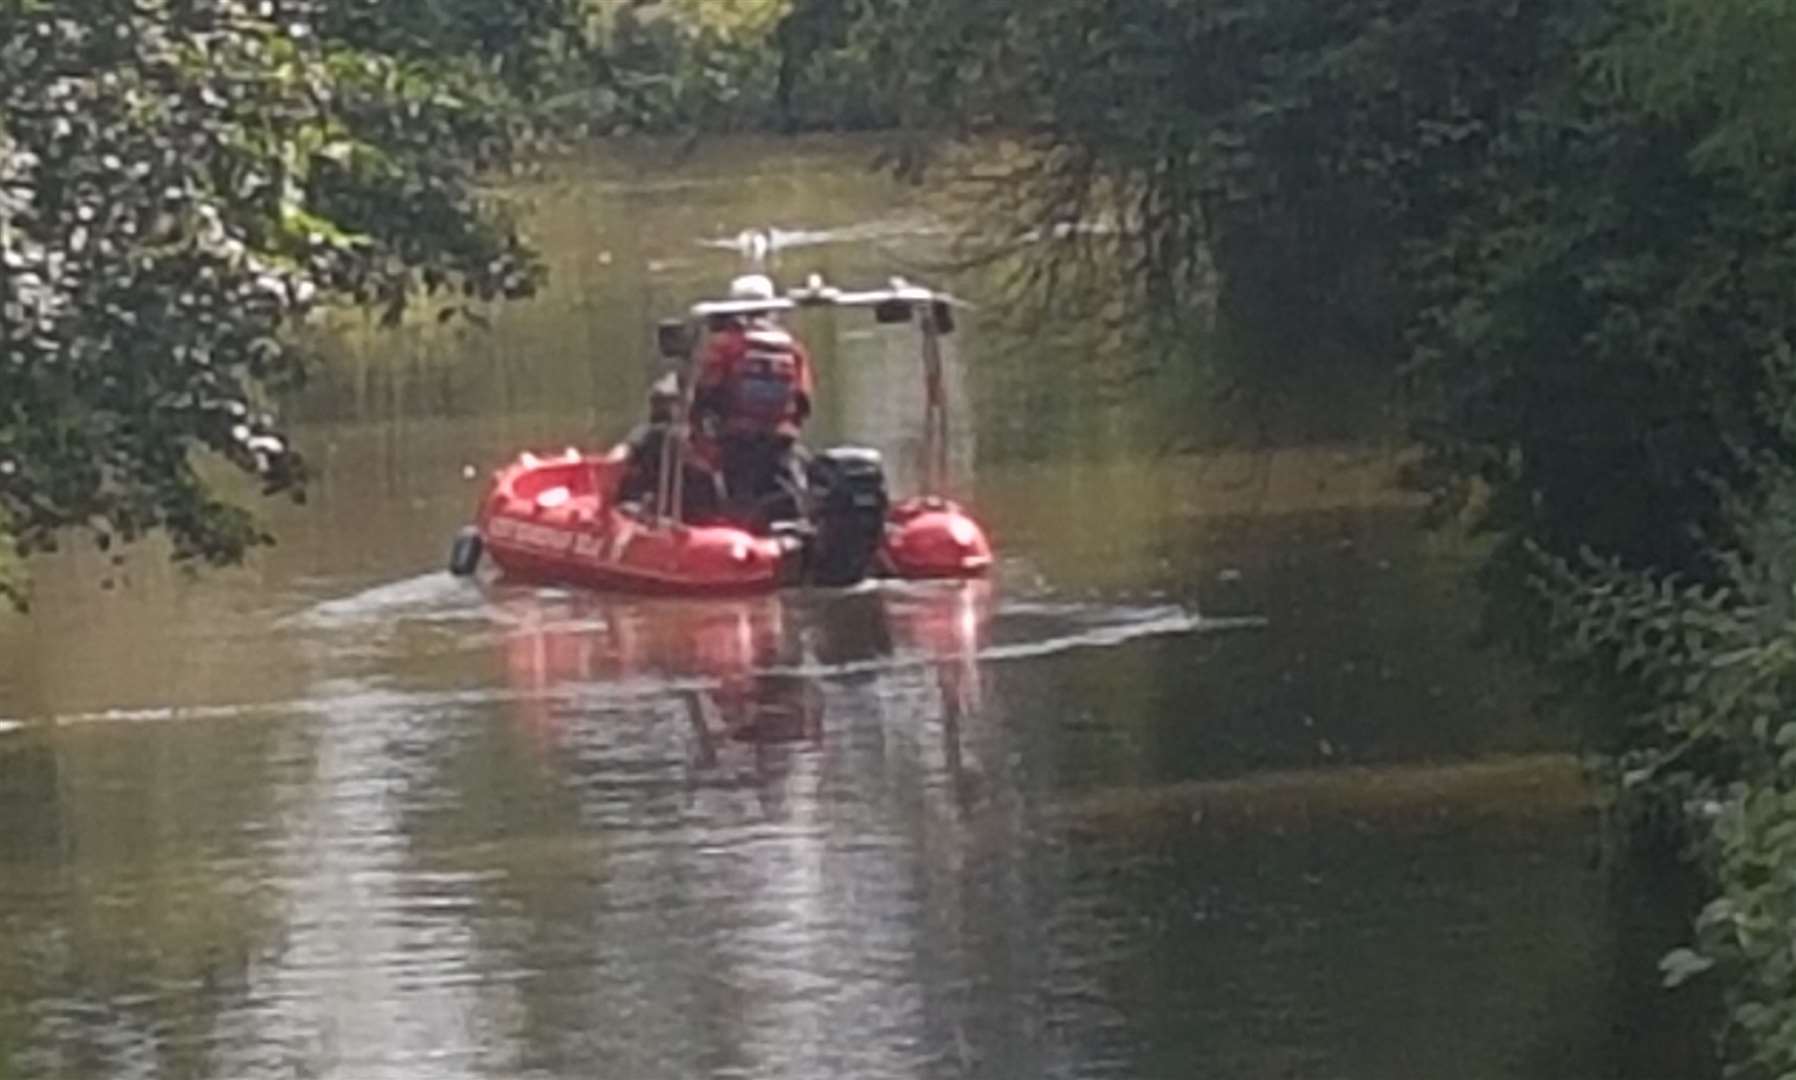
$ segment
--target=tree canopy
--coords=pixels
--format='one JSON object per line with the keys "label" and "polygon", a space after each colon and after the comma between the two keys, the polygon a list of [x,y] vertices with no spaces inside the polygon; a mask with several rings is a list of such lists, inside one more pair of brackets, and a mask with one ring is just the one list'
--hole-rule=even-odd
{"label": "tree canopy", "polygon": [[178,558],[230,562],[266,538],[247,511],[221,498],[203,478],[206,460],[229,463],[272,493],[302,493],[305,468],[268,408],[269,396],[302,380],[304,368],[282,331],[316,305],[340,301],[372,305],[394,320],[421,290],[479,299],[526,294],[537,285],[541,267],[509,218],[475,183],[479,170],[504,163],[519,144],[527,95],[580,31],[580,6],[555,0],[399,5],[363,0],[13,0],[0,7],[0,520],[22,553],[54,547],[64,529],[89,530],[102,547],[165,530]]}
{"label": "tree canopy", "polygon": [[1787,299],[1792,245],[1789,44],[1796,24],[1786,6],[1741,0],[1348,0],[1055,0],[1025,7],[1002,0],[916,0],[901,16],[910,33],[904,79],[940,94],[921,122],[998,133],[1021,147],[988,182],[990,215],[1017,223],[1017,236],[1062,229],[1070,242],[1024,249],[1025,282],[1052,288],[1085,264],[1121,264],[1139,325],[1177,316],[1218,287],[1224,315],[1263,343],[1241,357],[1281,379],[1298,380],[1324,340],[1350,338],[1355,352],[1383,359],[1367,370],[1402,386],[1427,458],[1415,476],[1444,512],[1460,513],[1501,539],[1490,577],[1507,599],[1527,598],[1533,547],[1568,558],[1587,545],[1637,566],[1706,576],[1717,569],[1707,549],[1735,529],[1722,493],[1756,486],[1755,456],[1791,457],[1780,414],[1796,312]]}

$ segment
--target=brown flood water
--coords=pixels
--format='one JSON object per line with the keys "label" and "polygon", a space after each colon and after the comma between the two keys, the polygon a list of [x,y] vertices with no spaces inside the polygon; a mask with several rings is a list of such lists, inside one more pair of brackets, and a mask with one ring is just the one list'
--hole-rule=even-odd
{"label": "brown flood water", "polygon": [[[876,588],[723,602],[634,600],[449,578],[441,564],[477,493],[462,467],[488,468],[521,447],[604,442],[629,426],[651,373],[652,322],[728,278],[736,256],[701,243],[765,224],[817,234],[780,255],[779,272],[867,281],[936,253],[924,192],[870,174],[864,143],[717,142],[682,160],[652,146],[561,169],[526,192],[556,276],[547,296],[497,312],[489,330],[455,324],[327,337],[328,363],[292,413],[321,478],[308,508],[269,508],[281,544],[246,568],[190,581],[144,553],[101,590],[106,563],[81,551],[39,563],[36,614],[0,617],[0,1078],[824,1078],[1023,1077],[1535,1078],[1692,1076],[1707,1056],[1700,1012],[1655,989],[1652,960],[1680,931],[1672,891],[1608,864],[1566,737],[1531,718],[1519,674],[1473,649],[1463,552],[1417,532],[1386,453],[1327,433],[1171,456],[1154,453],[1212,407],[1176,372],[1101,405],[1079,349],[1047,333],[1020,348],[973,312],[950,355],[956,484],[996,532],[1003,564],[990,584]],[[913,481],[921,381],[904,341],[866,324],[804,315],[824,383],[815,439],[881,446],[900,489]]]}

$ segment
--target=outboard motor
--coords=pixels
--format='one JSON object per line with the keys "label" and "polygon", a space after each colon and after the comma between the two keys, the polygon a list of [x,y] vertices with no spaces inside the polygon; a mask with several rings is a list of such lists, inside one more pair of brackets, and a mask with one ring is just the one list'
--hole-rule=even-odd
{"label": "outboard motor", "polygon": [[821,452],[811,462],[810,483],[815,505],[815,533],[809,552],[809,578],[821,586],[845,586],[857,583],[866,576],[874,556],[882,544],[889,503],[881,455],[877,450],[859,447],[836,447]]}

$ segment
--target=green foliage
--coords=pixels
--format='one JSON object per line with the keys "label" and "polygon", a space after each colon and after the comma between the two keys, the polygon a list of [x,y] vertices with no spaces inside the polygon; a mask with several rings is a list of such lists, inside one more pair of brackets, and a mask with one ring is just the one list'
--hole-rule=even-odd
{"label": "green foliage", "polygon": [[553,93],[584,74],[588,41],[588,9],[584,0],[505,0],[496,4],[480,0],[336,0],[316,6],[317,32],[326,39],[413,65],[436,66],[447,62],[467,66],[501,83],[508,91],[527,99]]}
{"label": "green foliage", "polygon": [[1428,455],[1414,475],[1443,516],[1461,516],[1498,537],[1490,572],[1498,628],[1532,639],[1542,616],[1525,587],[1528,543],[1567,558],[1585,544],[1638,565],[1710,578],[1706,545],[1729,540],[1719,490],[1751,487],[1753,454],[1787,457],[1790,446],[1762,403],[1791,322],[1792,189],[1776,155],[1747,172],[1715,147],[1765,148],[1790,82],[1768,83],[1741,57],[1795,32],[1748,0],[1712,5],[1680,0],[1355,0],[1346,4],[1309,0],[1057,0],[1041,5],[919,0],[878,17],[902,60],[903,99],[923,117],[1012,134],[1018,150],[981,177],[978,259],[1011,260],[1020,291],[1046,297],[1081,281],[1122,300],[1110,317],[1189,340],[1187,314],[1215,301],[1232,328],[1260,345],[1205,354],[1253,358],[1239,379],[1295,383],[1343,340],[1368,357],[1366,379],[1402,383]]}
{"label": "green foliage", "polygon": [[1492,534],[1492,626],[1561,668],[1632,806],[1693,828],[1720,887],[1692,949],[1667,958],[1668,977],[1691,978],[1713,964],[1734,986],[1735,1058],[1750,1076],[1796,1075],[1796,594],[1796,289],[1796,7],[1759,0],[1169,0],[1124,4],[1116,0],[915,0],[894,6],[882,25],[950,28],[895,44],[908,121],[969,125],[1014,136],[1016,151],[981,177],[981,207],[1017,232],[981,255],[1021,266],[1019,286],[1043,294],[1114,272],[1122,321],[1179,323],[1217,275],[1225,314],[1266,328],[1272,378],[1304,380],[1324,339],[1361,341],[1405,387],[1425,454],[1415,476],[1439,512]]}
{"label": "green foliage", "polygon": [[[487,70],[541,55],[534,39],[484,35],[538,33],[542,7],[466,4],[479,17],[433,53],[418,20],[381,21],[366,0],[292,0],[256,6],[229,0],[43,0],[0,7],[0,506],[23,553],[55,547],[64,529],[87,529],[102,549],[163,529],[179,558],[228,563],[267,538],[247,511],[220,498],[202,477],[202,459],[219,459],[258,479],[266,493],[302,493],[305,470],[265,403],[305,374],[282,332],[316,304],[339,301],[373,305],[394,322],[421,291],[482,300],[531,292],[541,269],[510,222],[475,183],[477,169],[506,162],[525,129],[516,96]],[[479,40],[479,56],[448,51]]]}
{"label": "green foliage", "polygon": [[1600,686],[1621,693],[1604,712],[1617,720],[1609,762],[1628,808],[1683,828],[1717,883],[1717,894],[1698,917],[1693,947],[1674,950],[1661,964],[1669,986],[1715,971],[1727,979],[1736,1073],[1747,1076],[1781,1077],[1796,1069],[1796,830],[1796,725],[1790,705],[1796,698],[1796,608],[1791,569],[1796,558],[1796,473],[1775,469],[1765,481],[1767,503],[1737,530],[1755,543],[1724,558],[1724,584],[1710,588],[1623,569],[1613,560],[1586,559],[1577,567],[1551,560],[1543,580],[1565,659]]}
{"label": "green foliage", "polygon": [[772,41],[778,59],[772,106],[775,121],[784,130],[835,128],[858,129],[893,126],[899,121],[891,86],[877,67],[873,45],[884,38],[874,32],[867,0],[794,0],[774,31]]}
{"label": "green foliage", "polygon": [[1796,315],[1788,289],[1796,243],[1796,171],[1781,124],[1791,19],[1778,5],[1653,0],[1586,29],[1579,65],[1512,122],[1491,173],[1504,191],[1485,214],[1466,214],[1440,252],[1455,266],[1438,295],[1424,357],[1443,406],[1431,464],[1488,492],[1483,520],[1507,538],[1496,578],[1513,584],[1527,569],[1530,546],[1560,555],[1584,545],[1608,554],[1571,572],[1559,557],[1543,600],[1550,640],[1569,650],[1566,684],[1585,688],[1584,714],[1608,720],[1601,743],[1630,807],[1685,827],[1717,883],[1691,948],[1667,956],[1663,971],[1673,984],[1713,970],[1726,981],[1732,1023],[1729,1056],[1740,1076],[1785,1076],[1796,1070],[1796,595],[1796,366],[1792,362]]}
{"label": "green foliage", "polygon": [[1521,94],[1566,5],[1436,0],[1325,2],[1321,0],[1162,0],[1124,5],[1113,0],[1060,0],[1029,6],[995,0],[952,2],[894,4],[862,30],[886,42],[908,120],[951,129],[993,130],[1017,135],[1029,152],[1009,188],[1022,190],[995,209],[1015,215],[1033,207],[1024,228],[1103,214],[1119,229],[1119,251],[1143,285],[1148,315],[1188,301],[1218,263],[1232,308],[1288,327],[1290,306],[1329,307],[1370,333],[1389,332],[1390,319],[1369,309],[1389,306],[1389,267],[1405,241],[1445,213],[1501,118]]}
{"label": "green foliage", "polygon": [[1796,10],[1783,3],[1706,2],[1702,0],[1661,0],[1610,49],[1597,55],[1597,62],[1623,94],[1660,119],[1683,127],[1692,139],[1691,154],[1700,167],[1730,169],[1749,177],[1786,170],[1796,146],[1796,134],[1788,120],[1796,110]]}
{"label": "green foliage", "polygon": [[712,4],[690,4],[621,9],[608,34],[604,54],[613,79],[611,130],[682,131],[723,131],[760,126],[766,121],[776,77],[767,25],[773,14],[759,7],[744,10]]}
{"label": "green foliage", "polygon": [[791,0],[670,0],[669,6],[686,22],[708,32],[717,33],[728,38],[746,40],[765,40],[793,6]]}
{"label": "green foliage", "polygon": [[918,21],[952,8],[933,4],[891,4],[869,0],[634,0],[595,20],[596,65],[586,86],[557,100],[557,110],[594,132],[707,132],[777,128],[784,131],[890,128],[917,112],[906,106],[917,87],[909,77],[914,47],[930,33],[932,24]]}
{"label": "green foliage", "polygon": [[5,523],[4,519],[0,517],[0,596],[10,597],[17,603],[21,603],[26,595],[27,585],[24,568],[15,548],[15,543]]}
{"label": "green foliage", "polygon": [[1703,146],[1718,103],[1692,100],[1675,121],[1663,114],[1667,103],[1638,101],[1610,73],[1636,62],[1644,18],[1588,27],[1583,50],[1599,59],[1544,87],[1527,109],[1511,119],[1489,157],[1486,198],[1463,209],[1422,261],[1428,304],[1416,325],[1416,371],[1429,417],[1427,480],[1446,509],[1474,509],[1480,524],[1504,538],[1490,576],[1513,598],[1528,542],[1565,557],[1585,544],[1635,565],[1714,580],[1713,548],[1733,546],[1738,518],[1725,512],[1723,490],[1750,498],[1759,482],[1758,458],[1788,461],[1795,446],[1781,420],[1788,397],[1790,339],[1796,316],[1787,288],[1796,224],[1789,197],[1796,174],[1773,166],[1747,173],[1715,168]]}

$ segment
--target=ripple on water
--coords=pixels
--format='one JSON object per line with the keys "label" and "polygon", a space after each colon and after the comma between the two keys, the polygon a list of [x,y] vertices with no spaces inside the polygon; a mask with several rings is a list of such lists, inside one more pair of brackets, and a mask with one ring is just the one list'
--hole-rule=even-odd
{"label": "ripple on water", "polygon": [[[663,621],[696,622],[709,611],[728,614],[732,600],[672,600],[512,586],[481,587],[439,572],[377,586],[353,595],[320,603],[290,620],[297,628],[333,632],[360,628],[389,631],[402,624],[469,623],[502,636],[524,630],[555,635],[601,634]],[[1267,624],[1260,616],[1213,618],[1181,605],[1122,603],[1028,594],[1010,596],[982,581],[967,584],[998,593],[995,605],[977,615],[987,645],[971,648],[979,660],[1023,660],[1076,649],[1114,647],[1139,638],[1259,628]],[[954,600],[959,584],[880,582],[837,593],[790,593],[760,599],[802,619],[818,597],[876,596],[888,618],[902,620],[935,613]],[[930,659],[898,650],[893,655],[840,664],[769,664],[756,673],[821,675],[851,674]],[[952,652],[967,652],[971,641],[953,642]]]}
{"label": "ripple on water", "polygon": [[[234,704],[179,705],[107,709],[54,717],[61,725],[226,720],[273,716],[384,715],[537,703],[587,711],[629,707],[683,693],[714,690],[724,678],[703,654],[654,658],[638,671],[605,662],[619,632],[653,635],[664,620],[680,631],[687,621],[733,610],[709,601],[671,601],[598,595],[555,589],[483,588],[440,572],[395,581],[315,605],[285,621],[285,627],[319,643],[326,657],[385,660],[402,646],[383,643],[405,625],[465,625],[435,646],[447,653],[484,653],[525,636],[577,644],[592,655],[581,677],[555,677],[535,685],[395,686],[387,676],[326,678],[303,699]],[[955,625],[944,641],[901,641],[844,659],[822,659],[807,652],[777,651],[730,670],[727,678],[789,678],[824,681],[929,667],[948,659],[995,663],[1023,662],[1075,651],[1117,648],[1144,639],[1263,628],[1260,617],[1212,618],[1178,605],[1109,603],[1027,595],[1001,599],[973,625]],[[953,590],[910,583],[887,583],[859,592],[877,599],[888,623],[930,617]],[[815,598],[803,593],[762,599],[786,619],[806,627]],[[18,720],[0,719],[0,736],[21,728]]]}
{"label": "ripple on water", "polygon": [[466,614],[478,608],[479,590],[468,581],[442,572],[434,572],[378,585],[351,595],[321,602],[286,620],[286,625],[302,629],[334,630],[381,625],[393,618],[425,619],[437,616]]}

